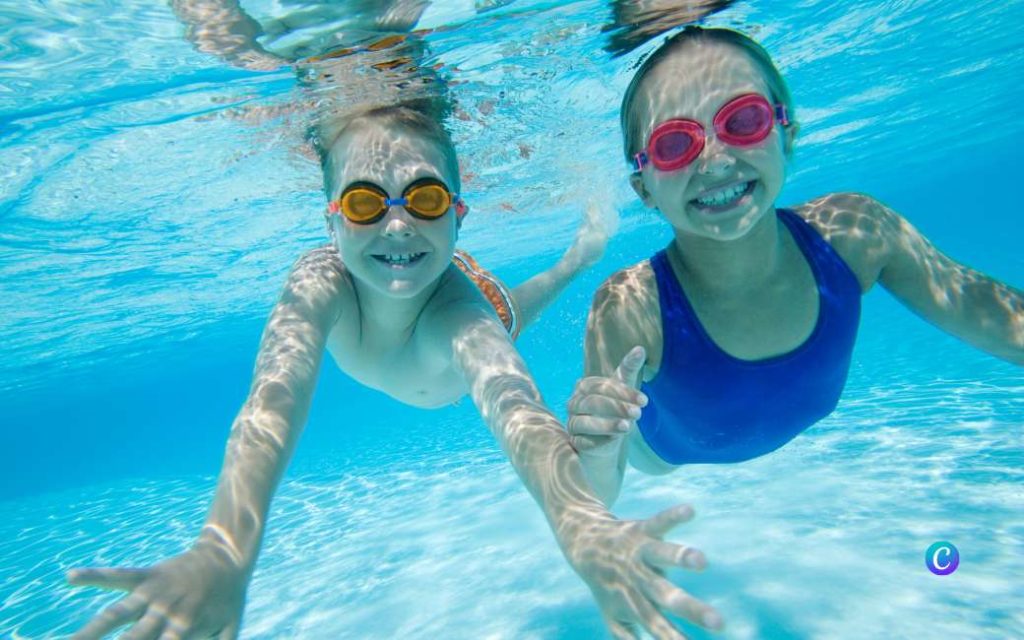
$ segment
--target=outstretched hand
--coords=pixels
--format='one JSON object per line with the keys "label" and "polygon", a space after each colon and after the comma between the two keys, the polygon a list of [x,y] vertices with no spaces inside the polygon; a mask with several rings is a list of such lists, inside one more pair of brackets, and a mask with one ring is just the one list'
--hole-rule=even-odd
{"label": "outstretched hand", "polygon": [[643,347],[636,346],[626,354],[612,376],[590,376],[580,379],[568,404],[569,418],[567,425],[573,447],[582,455],[595,456],[611,455],[617,453],[624,437],[641,414],[641,410],[648,402],[647,396],[638,390],[641,372],[646,360],[646,353]]}
{"label": "outstretched hand", "polygon": [[201,543],[188,551],[148,568],[85,568],[73,569],[67,573],[67,581],[74,586],[91,586],[128,592],[125,597],[103,610],[72,636],[73,640],[99,639],[126,625],[131,625],[120,637],[125,640],[175,640],[183,638],[215,637],[219,640],[233,640],[238,637],[249,573],[234,564],[222,549]]}
{"label": "outstretched hand", "polygon": [[671,614],[708,629],[717,630],[722,627],[722,618],[713,608],[697,599],[665,578],[665,569],[677,567],[700,571],[706,566],[705,556],[699,550],[662,540],[663,536],[676,526],[693,518],[693,509],[686,505],[681,505],[662,512],[650,519],[639,521],[622,521],[610,516],[593,520],[580,520],[580,530],[566,532],[571,539],[562,543],[569,561],[591,589],[611,633],[617,639],[638,638],[641,627],[659,640],[686,638],[665,614]]}
{"label": "outstretched hand", "polygon": [[572,259],[575,263],[576,269],[583,269],[588,268],[600,260],[607,244],[609,233],[599,202],[592,198],[588,202],[573,243],[566,253],[566,258]]}

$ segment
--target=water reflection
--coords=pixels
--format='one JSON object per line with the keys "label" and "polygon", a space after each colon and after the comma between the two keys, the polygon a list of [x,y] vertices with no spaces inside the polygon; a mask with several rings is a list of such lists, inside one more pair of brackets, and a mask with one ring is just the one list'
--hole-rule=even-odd
{"label": "water reflection", "polygon": [[731,6],[736,0],[612,0],[612,21],[602,29],[608,34],[606,48],[615,57],[627,54],[653,38],[685,24],[697,23],[714,14]]}

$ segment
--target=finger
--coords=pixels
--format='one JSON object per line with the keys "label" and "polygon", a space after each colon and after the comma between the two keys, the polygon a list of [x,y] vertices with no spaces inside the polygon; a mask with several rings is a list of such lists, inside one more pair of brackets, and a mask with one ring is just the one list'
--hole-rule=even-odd
{"label": "finger", "polygon": [[167,622],[158,640],[181,640],[186,637],[188,630],[183,623],[171,617]]}
{"label": "finger", "polygon": [[615,373],[615,377],[625,383],[635,388],[639,385],[640,375],[646,360],[646,354],[645,349],[641,346],[636,346],[624,356]]}
{"label": "finger", "polygon": [[587,452],[592,450],[609,444],[613,441],[613,437],[604,436],[582,435],[570,435],[570,443],[574,450],[578,452]]}
{"label": "finger", "polygon": [[686,640],[686,636],[673,625],[647,598],[639,594],[631,599],[631,603],[639,616],[641,625],[659,640]]}
{"label": "finger", "polygon": [[641,408],[632,402],[627,402],[602,395],[590,394],[575,396],[570,402],[569,411],[571,415],[592,416],[607,418],[623,419],[635,421],[642,415]]}
{"label": "finger", "polygon": [[126,632],[119,637],[119,640],[154,640],[159,636],[166,622],[166,617],[152,610],[150,610],[135,624]]}
{"label": "finger", "polygon": [[575,415],[570,417],[566,427],[570,434],[577,435],[604,436],[620,436],[628,432],[632,423],[628,420],[617,418],[608,418],[585,415]]}
{"label": "finger", "polygon": [[633,385],[619,378],[616,373],[609,377],[601,376],[589,376],[581,379],[577,382],[572,398],[579,401],[590,395],[604,396],[639,406],[645,406],[648,400],[647,396]]}
{"label": "finger", "polygon": [[715,609],[695,598],[666,579],[651,572],[642,584],[644,592],[650,600],[656,604],[659,609],[711,630],[719,630],[722,626],[722,618]]}
{"label": "finger", "polygon": [[654,540],[643,546],[643,559],[650,564],[660,568],[681,567],[700,571],[706,568],[707,562],[705,556],[700,550],[683,545],[666,542],[659,540]]}
{"label": "finger", "polygon": [[94,586],[99,588],[131,591],[147,577],[149,570],[136,568],[83,568],[69,570],[66,575],[66,581],[75,586]]}
{"label": "finger", "polygon": [[607,616],[605,616],[606,625],[615,640],[637,640],[641,637],[639,631],[635,625],[630,624],[614,620]]}
{"label": "finger", "polygon": [[648,535],[659,538],[663,536],[676,526],[693,518],[694,512],[692,508],[688,505],[679,505],[665,510],[643,522],[641,526]]}
{"label": "finger", "polygon": [[91,620],[88,624],[73,635],[71,640],[98,640],[115,629],[139,619],[146,609],[146,603],[141,597],[129,596],[120,600],[116,603],[105,609]]}

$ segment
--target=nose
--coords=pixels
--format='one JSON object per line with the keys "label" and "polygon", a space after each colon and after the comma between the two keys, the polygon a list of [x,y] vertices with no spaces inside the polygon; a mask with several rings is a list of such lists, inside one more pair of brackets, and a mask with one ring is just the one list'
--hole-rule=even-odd
{"label": "nose", "polygon": [[725,145],[712,135],[698,158],[698,172],[704,175],[719,175],[727,173],[735,164],[735,159],[728,151]]}
{"label": "nose", "polygon": [[415,235],[415,230],[409,218],[409,214],[405,211],[403,207],[396,205],[391,208],[386,217],[385,224],[382,231],[382,235],[391,238],[407,238]]}

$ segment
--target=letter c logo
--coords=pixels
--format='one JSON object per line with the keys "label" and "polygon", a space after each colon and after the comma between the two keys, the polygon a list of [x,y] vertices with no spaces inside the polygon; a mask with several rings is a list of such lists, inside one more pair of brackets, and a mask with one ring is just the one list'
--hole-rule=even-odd
{"label": "letter c logo", "polygon": [[959,562],[959,553],[956,547],[952,543],[944,541],[940,541],[934,543],[928,547],[925,556],[925,563],[927,568],[935,575],[947,575],[953,573],[958,568]]}

